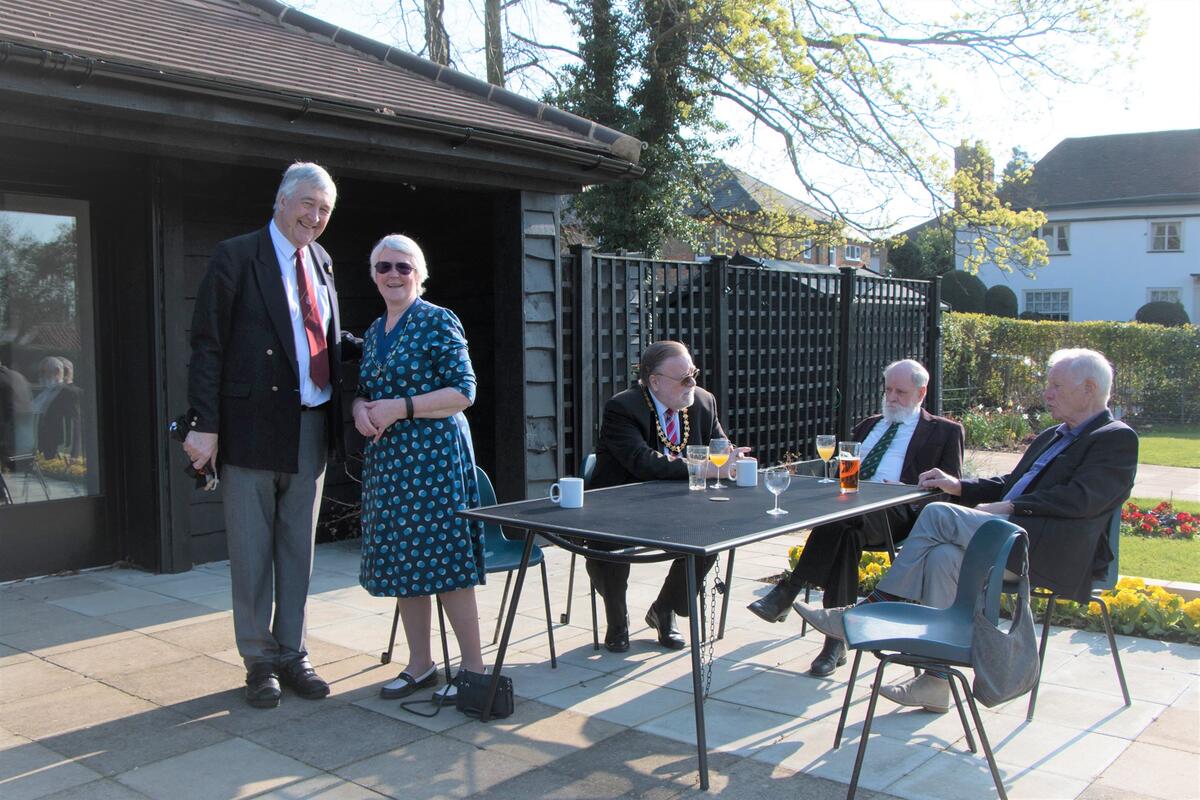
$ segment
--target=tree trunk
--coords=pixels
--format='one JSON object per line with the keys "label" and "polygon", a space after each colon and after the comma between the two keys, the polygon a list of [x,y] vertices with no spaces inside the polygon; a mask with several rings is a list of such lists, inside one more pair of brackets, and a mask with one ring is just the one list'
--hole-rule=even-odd
{"label": "tree trunk", "polygon": [[500,0],[485,0],[485,40],[487,81],[491,84],[503,87],[505,82],[504,61],[502,38]]}
{"label": "tree trunk", "polygon": [[432,61],[446,66],[450,64],[448,34],[445,28],[443,19],[444,7],[444,0],[424,0],[426,44],[428,58]]}

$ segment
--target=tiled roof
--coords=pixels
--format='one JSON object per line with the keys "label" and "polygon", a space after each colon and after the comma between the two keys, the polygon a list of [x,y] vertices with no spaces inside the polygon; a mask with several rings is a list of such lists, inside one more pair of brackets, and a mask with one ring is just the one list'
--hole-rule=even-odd
{"label": "tiled roof", "polygon": [[619,158],[636,164],[641,142],[629,136],[483,82],[354,33],[337,28],[273,0],[0,0],[0,41],[96,59],[104,63],[145,67],[161,72],[163,78],[176,76],[213,80],[229,86],[281,92],[342,103],[382,115],[402,116],[461,125]]}
{"label": "tiled roof", "polygon": [[1016,190],[1011,196],[1014,206],[1042,209],[1071,206],[1180,201],[1200,198],[1200,129],[1193,129],[1064,139],[1039,161],[1029,184]]}
{"label": "tiled roof", "polygon": [[731,212],[755,213],[765,209],[786,211],[794,215],[825,221],[831,217],[818,209],[742,171],[721,162],[715,162],[702,166],[701,176],[712,196],[711,202],[707,204],[700,202],[699,198],[694,199],[687,212],[689,216],[700,217],[709,215],[711,209],[720,212]]}

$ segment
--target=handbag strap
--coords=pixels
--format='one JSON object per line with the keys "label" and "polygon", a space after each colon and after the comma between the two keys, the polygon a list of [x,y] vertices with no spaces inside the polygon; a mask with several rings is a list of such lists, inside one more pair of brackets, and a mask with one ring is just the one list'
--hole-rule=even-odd
{"label": "handbag strap", "polygon": [[[443,706],[447,704],[444,694],[436,694],[428,700],[415,700],[402,702],[401,707],[405,710],[416,715],[427,718],[436,717],[440,712]],[[428,713],[423,711],[417,710],[416,706],[423,705],[434,705],[434,710]]]}

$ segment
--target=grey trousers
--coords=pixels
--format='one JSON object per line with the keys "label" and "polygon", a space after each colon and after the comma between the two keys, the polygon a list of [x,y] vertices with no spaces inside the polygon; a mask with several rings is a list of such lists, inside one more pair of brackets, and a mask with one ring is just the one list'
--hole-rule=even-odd
{"label": "grey trousers", "polygon": [[307,657],[305,644],[306,624],[306,604],[313,560],[315,531],[325,476],[326,460],[325,414],[317,411],[301,412],[298,473],[294,474],[223,465],[221,479],[232,584],[233,617],[238,650],[248,668],[263,661],[282,665]]}
{"label": "grey trousers", "polygon": [[878,584],[880,590],[936,608],[950,607],[955,598],[959,573],[967,545],[981,526],[989,520],[1008,518],[949,503],[935,502],[924,507],[891,568]]}

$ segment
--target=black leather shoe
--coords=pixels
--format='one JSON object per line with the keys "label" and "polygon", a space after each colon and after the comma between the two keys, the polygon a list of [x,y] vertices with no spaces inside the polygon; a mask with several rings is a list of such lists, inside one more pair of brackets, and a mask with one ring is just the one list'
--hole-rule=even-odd
{"label": "black leather shoe", "polygon": [[841,640],[827,636],[822,649],[810,666],[809,674],[815,677],[825,677],[831,675],[837,668],[847,663],[845,643]]}
{"label": "black leather shoe", "polygon": [[247,671],[245,695],[249,705],[256,708],[274,708],[279,705],[281,697],[281,689],[275,666],[266,662],[253,664]]}
{"label": "black leather shoe", "polygon": [[765,621],[777,623],[785,621],[791,609],[791,604],[795,599],[799,592],[784,581],[775,585],[768,594],[747,606],[750,611]]}
{"label": "black leather shoe", "polygon": [[645,620],[648,625],[658,633],[658,643],[667,649],[678,650],[686,647],[686,642],[677,627],[675,621],[675,615],[672,609],[659,609],[656,603],[648,610]]}
{"label": "black leather shoe", "polygon": [[319,677],[306,658],[301,658],[282,667],[279,672],[281,683],[290,688],[299,696],[306,699],[323,699],[329,695],[330,689],[328,683]]}
{"label": "black leather shoe", "polygon": [[630,648],[628,618],[620,625],[609,625],[606,634],[604,642],[605,648],[611,652],[618,653],[627,652]]}

